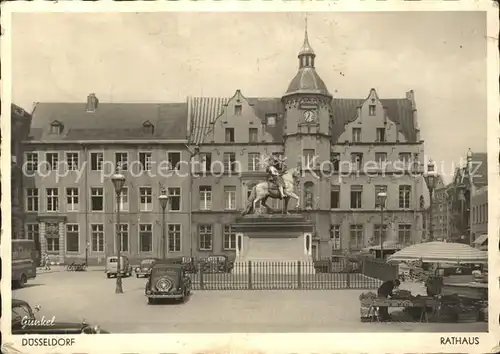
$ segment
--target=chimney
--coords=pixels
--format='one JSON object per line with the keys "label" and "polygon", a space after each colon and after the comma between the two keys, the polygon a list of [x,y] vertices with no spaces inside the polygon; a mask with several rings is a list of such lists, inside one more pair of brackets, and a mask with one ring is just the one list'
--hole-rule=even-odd
{"label": "chimney", "polygon": [[87,112],[95,112],[97,108],[98,104],[99,101],[94,93],[90,93],[87,98],[87,102],[86,109]]}

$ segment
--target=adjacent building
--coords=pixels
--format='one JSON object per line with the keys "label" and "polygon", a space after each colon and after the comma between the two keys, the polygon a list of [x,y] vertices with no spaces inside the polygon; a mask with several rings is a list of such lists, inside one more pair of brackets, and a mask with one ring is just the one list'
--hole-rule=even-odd
{"label": "adjacent building", "polygon": [[[101,262],[116,251],[115,233],[121,236],[122,252],[135,259],[161,255],[163,246],[169,256],[198,256],[235,253],[236,235],[232,226],[246,204],[249,193],[254,185],[266,178],[264,160],[273,153],[285,160],[284,168],[299,166],[302,172],[297,192],[300,196],[299,212],[307,215],[315,224],[312,251],[315,258],[327,256],[346,250],[356,250],[378,242],[383,224],[386,239],[406,244],[421,241],[424,210],[420,202],[425,186],[422,176],[423,142],[420,138],[414,92],[410,91],[401,98],[381,99],[375,89],[369,90],[365,99],[334,98],[315,69],[316,55],[312,49],[306,34],[303,46],[298,55],[299,68],[281,97],[247,97],[239,89],[230,97],[189,97],[186,102],[158,104],[100,103],[95,94],[89,94],[86,103],[39,103],[34,112],[30,137],[24,142],[27,173],[24,180],[26,227],[38,231],[43,251],[59,256],[61,261],[87,257],[90,263]],[[110,177],[117,163],[123,166],[127,177],[124,192],[117,203]],[[157,199],[163,190],[170,197],[166,212],[166,243],[162,244],[162,210]],[[382,191],[387,193],[382,221],[377,195]],[[121,213],[119,231],[115,228],[117,204]],[[268,204],[276,209],[281,207],[280,202],[268,200]]]}
{"label": "adjacent building", "polygon": [[29,231],[24,229],[24,215],[23,211],[24,207],[23,188],[23,184],[24,180],[22,171],[24,154],[24,145],[22,142],[29,136],[31,121],[31,114],[20,107],[13,104],[11,106],[11,194],[12,230],[12,239],[27,238],[32,238],[34,234]]}
{"label": "adjacent building", "polygon": [[449,195],[449,186],[445,184],[441,176],[437,176],[436,185],[435,185],[432,209],[433,229],[433,239],[439,241],[449,240],[450,236],[450,225],[451,205]]}

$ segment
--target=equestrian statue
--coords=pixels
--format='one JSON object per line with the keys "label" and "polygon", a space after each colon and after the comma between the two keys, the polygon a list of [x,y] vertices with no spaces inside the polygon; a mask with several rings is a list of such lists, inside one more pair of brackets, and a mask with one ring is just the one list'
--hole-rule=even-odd
{"label": "equestrian statue", "polygon": [[266,208],[267,214],[272,210],[266,203],[267,199],[270,197],[274,199],[280,199],[284,201],[282,211],[283,214],[289,214],[288,209],[287,209],[290,198],[297,200],[296,208],[299,208],[299,197],[295,192],[295,188],[298,183],[299,173],[299,168],[292,168],[287,170],[283,173],[280,173],[283,166],[276,156],[270,156],[266,171],[268,174],[268,179],[255,185],[252,189],[245,209],[243,210],[242,215],[246,215],[251,213],[255,213],[256,209],[256,204],[260,201],[262,206]]}

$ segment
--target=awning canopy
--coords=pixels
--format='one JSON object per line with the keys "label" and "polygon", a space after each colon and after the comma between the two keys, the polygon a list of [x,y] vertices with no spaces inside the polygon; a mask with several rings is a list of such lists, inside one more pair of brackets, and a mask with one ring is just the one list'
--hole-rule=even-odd
{"label": "awning canopy", "polygon": [[427,263],[450,263],[454,264],[475,263],[487,263],[488,259],[487,252],[476,249],[465,244],[433,241],[432,242],[417,244],[407,247],[399,251],[388,257],[387,262],[421,261]]}
{"label": "awning canopy", "polygon": [[487,234],[483,234],[479,236],[472,242],[475,244],[479,245],[483,245],[486,240],[487,242],[488,236]]}

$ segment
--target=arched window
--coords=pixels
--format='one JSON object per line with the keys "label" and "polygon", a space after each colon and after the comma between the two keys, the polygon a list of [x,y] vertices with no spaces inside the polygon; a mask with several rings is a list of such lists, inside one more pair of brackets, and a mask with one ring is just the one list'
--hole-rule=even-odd
{"label": "arched window", "polygon": [[313,207],[313,199],[314,201],[313,194],[313,190],[314,186],[313,182],[305,182],[304,185],[304,204],[306,209],[312,209]]}

